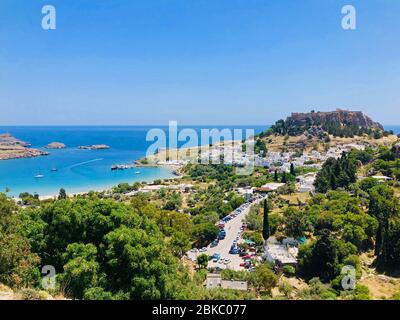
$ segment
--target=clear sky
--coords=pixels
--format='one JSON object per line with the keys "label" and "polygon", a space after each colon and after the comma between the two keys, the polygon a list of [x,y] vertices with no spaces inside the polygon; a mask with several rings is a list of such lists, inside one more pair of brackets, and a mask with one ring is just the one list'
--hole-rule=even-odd
{"label": "clear sky", "polygon": [[[394,0],[104,0],[0,0],[0,125],[91,124],[167,124],[169,119],[184,124],[269,124],[293,111],[328,110],[338,107],[364,111],[374,119],[385,124],[400,124],[400,1]],[[357,11],[357,31],[344,31],[341,26],[341,7],[346,4],[353,4]],[[57,11],[57,30],[45,32],[41,27],[42,5],[53,4]]]}

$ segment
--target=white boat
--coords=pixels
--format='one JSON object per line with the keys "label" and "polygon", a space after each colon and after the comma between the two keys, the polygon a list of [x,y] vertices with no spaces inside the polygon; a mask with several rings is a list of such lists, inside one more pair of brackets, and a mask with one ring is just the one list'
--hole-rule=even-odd
{"label": "white boat", "polygon": [[33,178],[39,179],[44,178],[44,175],[40,174],[37,175]]}
{"label": "white boat", "polygon": [[140,171],[136,171],[135,174],[140,174]]}

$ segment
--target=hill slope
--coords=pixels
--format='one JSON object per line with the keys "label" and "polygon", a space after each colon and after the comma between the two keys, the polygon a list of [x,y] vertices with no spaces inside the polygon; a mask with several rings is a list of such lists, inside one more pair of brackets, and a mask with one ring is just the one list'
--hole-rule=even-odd
{"label": "hill slope", "polygon": [[371,134],[384,131],[383,126],[379,123],[375,122],[361,111],[350,111],[338,109],[330,112],[315,112],[313,111],[309,113],[294,113],[285,120],[279,120],[272,127],[272,132],[278,134],[295,136],[307,133],[312,135],[321,137],[327,134],[344,137],[351,137],[355,135]]}

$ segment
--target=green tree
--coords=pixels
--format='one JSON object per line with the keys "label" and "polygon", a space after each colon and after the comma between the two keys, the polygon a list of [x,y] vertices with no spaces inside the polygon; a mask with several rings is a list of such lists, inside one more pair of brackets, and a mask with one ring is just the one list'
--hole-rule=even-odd
{"label": "green tree", "polygon": [[197,263],[200,268],[207,268],[208,264],[208,262],[209,258],[207,254],[200,254],[197,258]]}
{"label": "green tree", "polygon": [[338,188],[348,188],[350,184],[355,183],[357,179],[356,174],[356,167],[354,158],[350,157],[344,153],[340,159],[331,158],[327,159],[323,165],[321,171],[317,175],[314,185],[317,192],[325,193],[329,190],[335,190]]}
{"label": "green tree", "polygon": [[263,227],[263,219],[259,213],[259,207],[257,206],[255,206],[251,208],[249,214],[246,216],[245,221],[246,224],[248,229],[254,231],[262,231]]}
{"label": "green tree", "polygon": [[269,266],[265,264],[260,264],[262,265],[257,266],[254,272],[251,273],[249,277],[249,281],[252,286],[257,290],[263,292],[267,292],[265,293],[271,294],[271,290],[277,285],[278,279],[278,278],[270,268]]}
{"label": "green tree", "polygon": [[309,278],[318,277],[324,281],[331,281],[338,273],[339,262],[338,249],[334,239],[328,230],[322,230],[317,240],[310,245],[300,247],[299,254],[299,263],[302,274]]}
{"label": "green tree", "polygon": [[391,220],[399,216],[399,201],[395,195],[393,189],[385,185],[379,185],[372,188],[369,193],[370,200],[369,205],[369,213],[374,216],[375,216],[378,221],[378,225],[375,244],[375,253],[377,257],[377,261],[379,266],[392,265],[393,260],[389,252],[392,245],[389,239]]}
{"label": "green tree", "polygon": [[170,299],[174,297],[178,290],[179,278],[176,272],[177,268],[176,262],[171,253],[169,253],[160,233],[152,222],[147,221],[143,221],[140,227],[130,227],[122,226],[112,231],[105,236],[107,268],[111,286],[114,291],[122,291],[128,293],[130,299]]}
{"label": "green tree", "polygon": [[296,175],[295,168],[293,163],[291,163],[290,166],[290,174],[294,176]]}
{"label": "green tree", "polygon": [[219,232],[219,228],[213,224],[211,223],[203,223],[193,226],[192,235],[192,237],[195,239],[198,246],[204,246],[208,244],[212,241],[217,237]]}
{"label": "green tree", "polygon": [[113,300],[113,294],[110,292],[101,287],[92,287],[90,288],[85,290],[84,296],[83,299],[86,300]]}
{"label": "green tree", "polygon": [[174,231],[170,240],[169,244],[172,251],[177,257],[181,257],[189,250],[191,246],[191,242],[189,237],[186,233],[179,231]]}
{"label": "green tree", "polygon": [[67,293],[76,298],[82,298],[86,289],[97,286],[102,280],[103,276],[100,271],[100,266],[96,260],[97,254],[97,248],[92,244],[73,243],[68,246],[63,256],[65,262],[64,271],[60,277],[63,285]]}
{"label": "green tree", "polygon": [[38,281],[40,275],[37,267],[40,260],[38,256],[31,252],[31,248],[28,240],[23,234],[21,217],[17,208],[14,202],[6,198],[5,194],[0,194],[0,283],[13,287],[18,287],[31,285]]}
{"label": "green tree", "polygon": [[312,225],[308,218],[308,216],[304,213],[295,208],[291,207],[284,211],[284,215],[283,219],[285,227],[285,234],[290,237],[299,238],[305,235],[305,232],[312,231]]}
{"label": "green tree", "polygon": [[67,197],[67,195],[65,189],[61,188],[59,191],[58,199],[60,200],[68,198]]}
{"label": "green tree", "polygon": [[266,242],[270,236],[269,216],[269,206],[267,201],[265,198],[264,202],[263,213],[264,211],[263,220],[263,238]]}

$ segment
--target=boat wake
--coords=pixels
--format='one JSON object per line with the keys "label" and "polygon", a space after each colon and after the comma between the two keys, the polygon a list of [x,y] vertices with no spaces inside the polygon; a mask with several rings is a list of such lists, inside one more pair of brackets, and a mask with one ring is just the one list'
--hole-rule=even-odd
{"label": "boat wake", "polygon": [[79,166],[80,166],[94,162],[101,161],[105,159],[103,158],[98,158],[100,159],[95,159],[79,163],[73,165],[67,168],[71,169]]}

